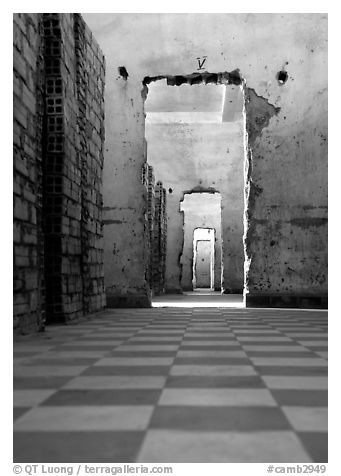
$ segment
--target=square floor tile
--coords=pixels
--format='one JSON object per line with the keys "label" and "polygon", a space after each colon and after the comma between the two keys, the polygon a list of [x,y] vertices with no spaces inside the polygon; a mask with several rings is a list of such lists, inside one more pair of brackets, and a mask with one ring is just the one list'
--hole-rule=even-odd
{"label": "square floor tile", "polygon": [[161,390],[149,389],[124,389],[114,390],[102,389],[90,390],[86,389],[80,390],[68,390],[64,389],[57,392],[43,401],[42,406],[85,406],[89,405],[98,406],[107,405],[111,406],[116,405],[155,405],[158,401],[161,394]]}
{"label": "square floor tile", "polygon": [[281,410],[275,407],[268,407],[250,406],[246,407],[226,406],[221,407],[195,406],[180,406],[159,406],[155,408],[150,424],[150,428],[167,429],[173,429],[191,431],[238,431],[291,430],[290,425]]}
{"label": "square floor tile", "polygon": [[51,377],[74,376],[81,374],[88,366],[75,366],[71,365],[49,366],[27,366],[22,365],[20,366],[14,366],[13,373],[15,377]]}
{"label": "square floor tile", "polygon": [[297,434],[302,442],[304,447],[311,456],[312,460],[317,463],[328,463],[328,434],[325,432],[317,433],[319,432],[299,432]]}
{"label": "square floor tile", "polygon": [[166,384],[166,388],[190,388],[194,389],[201,388],[207,389],[222,388],[236,388],[241,389],[264,388],[265,384],[261,378],[257,375],[247,376],[205,376],[187,375],[185,376],[168,376]]}
{"label": "square floor tile", "polygon": [[299,389],[312,390],[326,390],[328,385],[328,381],[327,377],[315,376],[311,377],[301,376],[262,376],[262,378],[268,388],[273,389],[290,389],[295,390]]}
{"label": "square floor tile", "polygon": [[283,405],[282,410],[288,419],[293,427],[296,431],[307,432],[311,431],[314,432],[327,432],[328,428],[328,412],[327,408],[320,407],[284,406]]}
{"label": "square floor tile", "polygon": [[163,376],[168,375],[170,370],[171,366],[144,366],[93,366],[86,369],[82,374],[82,376],[107,376],[111,375],[122,376],[127,376],[131,375],[136,376]]}
{"label": "square floor tile", "polygon": [[267,366],[265,365],[274,366],[294,366],[303,367],[307,366],[316,367],[323,366],[321,367],[326,367],[327,365],[326,361],[317,357],[305,357],[307,358],[301,357],[297,358],[291,357],[276,357],[271,356],[267,357],[250,357],[250,358],[254,365],[259,366]]}
{"label": "square floor tile", "polygon": [[153,410],[153,406],[144,406],[76,406],[40,407],[34,408],[19,418],[14,424],[14,431],[43,431],[47,432],[62,431],[109,431],[132,430],[145,430],[149,422]]}
{"label": "square floor tile", "polygon": [[295,433],[289,431],[240,433],[232,432],[207,432],[203,433],[171,430],[149,430],[144,440],[140,451],[137,457],[137,462],[142,463],[223,463],[306,463],[313,461]]}
{"label": "square floor tile", "polygon": [[50,397],[57,390],[53,389],[36,389],[16,390],[16,388],[13,392],[13,401],[14,407],[32,407],[38,405],[42,402]]}
{"label": "square floor tile", "polygon": [[114,365],[123,366],[153,366],[172,365],[174,357],[109,357],[98,360],[95,364],[95,366],[116,366]]}
{"label": "square floor tile", "polygon": [[292,390],[294,389],[288,390],[272,390],[271,392],[274,398],[277,402],[279,406],[299,406],[308,407],[313,406],[328,407],[328,392],[324,390]]}
{"label": "square floor tile", "polygon": [[266,389],[244,389],[228,388],[220,389],[208,388],[206,389],[198,388],[194,391],[190,388],[175,389],[165,388],[162,393],[159,401],[159,405],[174,406],[174,405],[187,406],[249,406],[276,406],[276,402],[272,396],[270,391]]}
{"label": "square floor tile", "polygon": [[156,389],[161,388],[165,385],[166,378],[161,376],[146,376],[83,376],[74,378],[63,387],[65,389],[87,389],[91,390],[102,389]]}
{"label": "square floor tile", "polygon": [[14,380],[14,389],[49,389],[47,390],[53,389],[57,389],[61,387],[71,380],[73,377],[14,377],[13,382]]}
{"label": "square floor tile", "polygon": [[134,462],[141,444],[144,433],[143,431],[95,432],[73,432],[16,432],[14,435],[14,442],[13,446],[14,456],[14,463],[116,463],[127,463]]}
{"label": "square floor tile", "polygon": [[196,376],[243,376],[243,375],[247,376],[256,375],[256,372],[253,367],[246,365],[214,365],[210,366],[206,365],[174,365],[171,369],[170,374],[176,376]]}

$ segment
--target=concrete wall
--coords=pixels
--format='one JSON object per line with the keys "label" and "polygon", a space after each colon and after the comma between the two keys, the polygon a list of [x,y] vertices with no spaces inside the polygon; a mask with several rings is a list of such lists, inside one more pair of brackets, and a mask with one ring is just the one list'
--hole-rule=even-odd
{"label": "concrete wall", "polygon": [[43,328],[46,321],[66,321],[103,308],[105,301],[103,275],[102,197],[101,192],[102,180],[104,130],[104,58],[81,16],[77,14],[14,14],[14,328],[22,333]]}
{"label": "concrete wall", "polygon": [[[105,165],[104,198],[109,222],[105,228],[106,282],[108,293],[130,293],[132,297],[146,295],[145,267],[148,259],[145,252],[143,219],[145,206],[145,196],[140,178],[142,165],[145,160],[143,100],[141,93],[141,84],[145,76],[190,74],[199,68],[197,57],[206,55],[205,68],[211,72],[241,70],[246,100],[246,121],[249,139],[246,201],[247,205],[246,217],[249,229],[245,241],[248,260],[246,283],[249,304],[290,305],[309,304],[323,305],[327,290],[327,14],[109,14],[104,17],[88,14],[87,18],[105,54],[110,73],[106,91],[106,119],[107,135]],[[288,80],[283,84],[276,79],[281,69],[287,70]],[[126,66],[129,78],[117,77],[117,67]],[[173,199],[179,202],[180,195],[173,194]]]}

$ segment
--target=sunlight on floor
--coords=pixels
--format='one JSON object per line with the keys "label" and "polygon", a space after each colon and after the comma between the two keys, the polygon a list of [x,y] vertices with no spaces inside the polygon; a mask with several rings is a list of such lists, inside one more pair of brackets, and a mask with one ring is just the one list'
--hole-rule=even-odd
{"label": "sunlight on floor", "polygon": [[198,289],[191,292],[185,292],[182,294],[165,294],[161,296],[155,296],[152,301],[152,307],[182,307],[195,308],[199,307],[204,308],[214,307],[223,308],[244,308],[243,295],[241,294],[220,294],[222,293],[202,289]]}

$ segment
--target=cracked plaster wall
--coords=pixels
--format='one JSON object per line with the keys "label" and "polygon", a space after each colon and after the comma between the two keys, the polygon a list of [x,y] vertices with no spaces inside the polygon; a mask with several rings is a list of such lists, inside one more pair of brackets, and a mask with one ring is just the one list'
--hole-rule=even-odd
{"label": "cracked plaster wall", "polygon": [[[186,14],[107,14],[104,20],[97,16],[84,15],[106,55],[108,75],[106,91],[106,151],[104,171],[104,199],[107,219],[123,221],[105,225],[105,269],[107,293],[146,296],[145,265],[147,261],[144,244],[144,224],[145,194],[140,178],[142,165],[145,160],[143,102],[141,95],[141,86],[144,76],[189,74],[198,69],[197,57],[207,56],[205,66],[209,72],[231,71],[239,67],[250,96],[247,105],[249,139],[248,206],[247,217],[250,228],[245,238],[248,262],[246,280],[249,295],[260,299],[278,295],[302,296],[307,295],[325,296],[327,292],[327,88],[327,14]],[[256,98],[263,97],[275,108],[280,108],[258,134],[252,131],[254,119],[263,103]],[[279,85],[276,75],[283,68],[288,72],[288,82]],[[125,65],[129,75],[127,81],[117,75],[117,67]]]}

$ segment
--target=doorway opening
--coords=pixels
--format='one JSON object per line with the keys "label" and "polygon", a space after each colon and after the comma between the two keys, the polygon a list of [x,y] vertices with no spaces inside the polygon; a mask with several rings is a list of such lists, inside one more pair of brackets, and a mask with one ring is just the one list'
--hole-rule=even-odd
{"label": "doorway opening", "polygon": [[212,228],[198,228],[194,230],[193,237],[193,278],[192,280],[193,290],[198,290],[202,289],[214,291],[214,280],[215,258],[214,250],[215,246],[215,230]]}
{"label": "doorway opening", "polygon": [[[155,226],[153,202],[152,183],[160,183],[165,197],[164,204],[165,224],[160,232],[164,240],[164,257],[154,251],[151,243],[151,254],[156,257],[149,267],[158,266],[157,260],[163,259],[164,273],[162,286],[157,286],[151,281],[152,297],[165,293],[174,294],[192,293],[200,289],[221,294],[243,294],[244,282],[244,203],[245,123],[243,111],[244,99],[241,79],[238,72],[216,74],[206,73],[172,77],[162,76],[144,79],[142,93],[145,100],[146,173],[145,177],[152,172],[153,177],[146,185],[148,192],[148,219],[151,227]],[[197,239],[199,229],[212,229],[210,239]],[[156,233],[149,233],[152,238]],[[153,271],[148,274],[153,276]]]}
{"label": "doorway opening", "polygon": [[184,194],[184,198],[180,203],[180,209],[183,213],[183,246],[180,261],[182,273],[181,276],[181,286],[183,291],[192,291],[198,288],[205,288],[222,293],[224,291],[223,286],[223,248],[221,232],[221,194],[218,192],[193,192]]}

